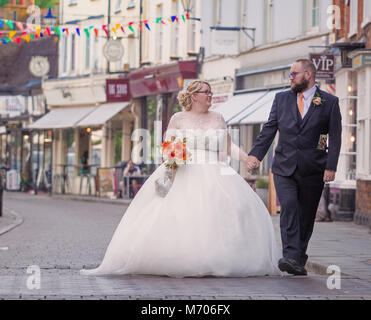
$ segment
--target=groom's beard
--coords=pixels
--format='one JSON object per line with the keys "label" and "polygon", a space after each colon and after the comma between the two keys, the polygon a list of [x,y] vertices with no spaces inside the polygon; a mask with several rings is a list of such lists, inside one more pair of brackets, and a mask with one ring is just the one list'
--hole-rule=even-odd
{"label": "groom's beard", "polygon": [[304,91],[308,88],[309,84],[309,80],[308,80],[304,78],[302,81],[302,82],[296,84],[292,83],[291,86],[291,90],[296,94]]}

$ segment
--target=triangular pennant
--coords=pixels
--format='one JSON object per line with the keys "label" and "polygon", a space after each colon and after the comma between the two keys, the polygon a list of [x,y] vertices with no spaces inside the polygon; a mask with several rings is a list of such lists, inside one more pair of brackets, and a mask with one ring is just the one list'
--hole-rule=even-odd
{"label": "triangular pennant", "polygon": [[150,28],[148,24],[148,20],[144,20],[143,22],[144,22],[146,28],[150,31]]}
{"label": "triangular pennant", "polygon": [[32,39],[35,39],[35,35],[31,33],[30,36]]}
{"label": "triangular pennant", "polygon": [[51,36],[51,32],[50,27],[47,26],[46,29],[46,31],[49,37]]}
{"label": "triangular pennant", "polygon": [[23,24],[20,22],[16,22],[17,27],[23,32],[24,31]]}
{"label": "triangular pennant", "polygon": [[69,28],[63,28],[63,33],[64,31],[67,35],[68,37],[69,35]]}
{"label": "triangular pennant", "polygon": [[185,18],[184,14],[183,16],[182,14],[182,18],[184,22],[186,21]]}
{"label": "triangular pennant", "polygon": [[86,34],[87,37],[90,38],[90,33],[88,28],[84,28],[84,30]]}
{"label": "triangular pennant", "polygon": [[10,39],[12,39],[16,33],[16,31],[10,31],[8,36],[9,36]]}
{"label": "triangular pennant", "polygon": [[129,22],[128,26],[130,30],[134,33],[135,32],[132,26],[133,22]]}
{"label": "triangular pennant", "polygon": [[96,28],[94,28],[94,30],[96,38],[98,37],[98,29]]}
{"label": "triangular pennant", "polygon": [[4,28],[4,23],[2,19],[0,19],[0,27],[3,28]]}
{"label": "triangular pennant", "polygon": [[28,30],[31,34],[33,32],[32,25],[28,24],[26,24],[27,31]]}
{"label": "triangular pennant", "polygon": [[22,38],[18,37],[17,36],[16,41],[19,45],[21,43],[21,39]]}
{"label": "triangular pennant", "polygon": [[178,23],[178,18],[174,15],[175,16],[171,16],[171,20],[172,22],[177,21]]}
{"label": "triangular pennant", "polygon": [[139,25],[139,28],[141,32],[143,32],[142,23],[137,24]]}
{"label": "triangular pennant", "polygon": [[54,30],[55,32],[58,36],[59,38],[61,36],[61,32],[59,27],[54,27]]}
{"label": "triangular pennant", "polygon": [[25,40],[26,40],[27,43],[30,42],[30,36],[28,33],[27,35],[23,35],[21,38]]}
{"label": "triangular pennant", "polygon": [[122,25],[121,28],[121,29],[124,34],[125,32],[125,31]]}
{"label": "triangular pennant", "polygon": [[102,25],[102,28],[105,32],[108,38],[109,35],[108,34],[107,25]]}
{"label": "triangular pennant", "polygon": [[80,36],[80,29],[78,28],[76,28],[76,31],[79,36]]}
{"label": "triangular pennant", "polygon": [[14,30],[14,26],[12,21],[8,20],[5,20],[6,24],[8,25],[10,29]]}
{"label": "triangular pennant", "polygon": [[112,28],[112,32],[117,36],[116,29],[114,28]]}
{"label": "triangular pennant", "polygon": [[7,41],[3,39],[0,39],[1,42],[6,45],[7,43]]}

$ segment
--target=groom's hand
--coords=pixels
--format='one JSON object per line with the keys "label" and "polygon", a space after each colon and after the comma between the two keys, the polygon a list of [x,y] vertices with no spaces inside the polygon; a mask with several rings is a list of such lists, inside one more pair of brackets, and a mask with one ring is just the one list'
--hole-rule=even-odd
{"label": "groom's hand", "polygon": [[250,174],[252,170],[259,167],[260,163],[260,162],[255,156],[249,155],[246,162],[246,169]]}
{"label": "groom's hand", "polygon": [[327,182],[334,181],[335,177],[335,171],[331,170],[325,170],[324,173],[323,181],[326,183]]}

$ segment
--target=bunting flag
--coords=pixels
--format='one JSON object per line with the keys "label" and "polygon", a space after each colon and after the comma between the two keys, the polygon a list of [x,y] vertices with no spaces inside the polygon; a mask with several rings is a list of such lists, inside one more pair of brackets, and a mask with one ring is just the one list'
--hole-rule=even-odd
{"label": "bunting flag", "polygon": [[16,26],[21,30],[22,33],[24,30],[23,24],[20,22],[16,22]]}
{"label": "bunting flag", "polygon": [[109,35],[108,34],[107,25],[103,25],[102,27],[105,32],[108,38]]}
{"label": "bunting flag", "polygon": [[148,24],[148,20],[145,20],[143,21],[146,27],[149,31],[151,30]]}
{"label": "bunting flag", "polygon": [[129,22],[128,26],[130,30],[134,33],[135,33],[135,32],[132,26],[133,22]]}
{"label": "bunting flag", "polygon": [[14,25],[12,21],[10,20],[5,20],[6,24],[8,25],[10,29],[14,30]]}
{"label": "bunting flag", "polygon": [[90,38],[90,33],[88,28],[84,28],[84,30],[88,38]]}
{"label": "bunting flag", "polygon": [[[28,42],[32,39],[36,39],[54,35],[60,37],[62,33],[65,33],[67,37],[70,35],[69,28],[63,28],[59,26],[43,25],[44,26],[25,23],[18,21],[14,21],[6,19],[0,19],[0,28],[4,29],[7,26],[10,30],[7,39],[1,39],[0,44],[6,44],[10,42],[14,42],[21,43],[21,40]],[[112,33],[116,36],[118,36],[118,30],[121,30],[124,35],[125,33],[125,25],[132,33],[136,32],[133,26],[138,26],[137,32],[144,32],[145,29],[151,31],[149,19],[137,22],[131,21],[124,25],[117,23],[112,28]],[[109,37],[108,26],[105,24],[101,26],[91,26],[82,28],[87,38],[90,38],[90,30],[94,30],[95,37],[99,37],[99,30],[100,28],[104,31],[106,36]],[[172,25],[175,21],[179,23],[180,16],[185,24],[188,18],[189,20],[189,12],[184,15],[173,15],[167,19]],[[158,24],[167,25],[163,17],[158,17],[153,20]],[[81,27],[75,27],[73,32],[81,36]],[[20,36],[16,37],[17,32]],[[16,25],[17,30],[14,29]],[[3,33],[0,33],[2,37]]]}
{"label": "bunting flag", "polygon": [[62,36],[61,35],[61,32],[59,27],[54,27],[54,30],[58,37]]}

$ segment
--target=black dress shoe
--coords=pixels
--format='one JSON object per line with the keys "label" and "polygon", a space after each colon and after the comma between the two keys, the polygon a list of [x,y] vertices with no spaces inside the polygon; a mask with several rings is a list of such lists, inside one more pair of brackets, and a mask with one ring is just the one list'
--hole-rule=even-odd
{"label": "black dress shoe", "polygon": [[307,273],[306,269],[293,259],[287,258],[281,258],[279,261],[278,266],[281,271],[284,271],[290,274],[297,275],[307,275]]}

